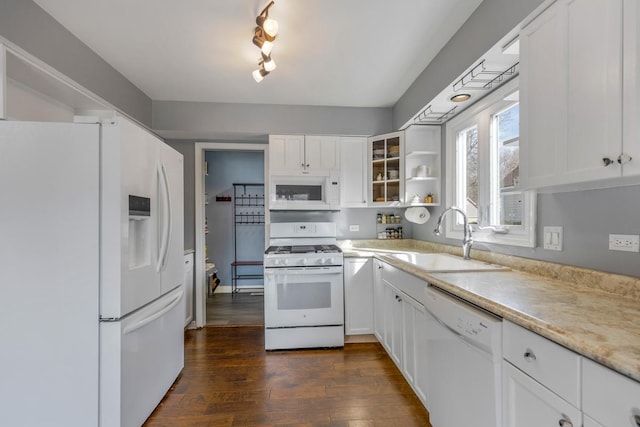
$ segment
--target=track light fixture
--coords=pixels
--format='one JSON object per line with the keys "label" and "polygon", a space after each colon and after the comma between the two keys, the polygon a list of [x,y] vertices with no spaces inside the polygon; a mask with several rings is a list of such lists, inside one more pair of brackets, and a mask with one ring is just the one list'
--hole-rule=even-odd
{"label": "track light fixture", "polygon": [[274,1],[270,1],[267,5],[257,17],[256,22],[257,26],[254,31],[253,44],[260,48],[261,52],[261,58],[258,63],[259,68],[253,72],[253,76],[256,82],[260,82],[267,75],[277,67],[271,56],[271,52],[274,46],[273,42],[277,35],[279,28],[278,22],[268,16],[269,9],[274,5]]}

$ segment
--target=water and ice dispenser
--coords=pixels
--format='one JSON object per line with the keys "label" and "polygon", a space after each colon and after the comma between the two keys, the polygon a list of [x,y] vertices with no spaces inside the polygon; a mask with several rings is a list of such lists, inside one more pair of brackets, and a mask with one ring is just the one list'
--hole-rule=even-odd
{"label": "water and ice dispenser", "polygon": [[129,231],[128,235],[129,257],[129,269],[132,269],[150,264],[151,246],[151,203],[150,198],[131,195],[129,195]]}

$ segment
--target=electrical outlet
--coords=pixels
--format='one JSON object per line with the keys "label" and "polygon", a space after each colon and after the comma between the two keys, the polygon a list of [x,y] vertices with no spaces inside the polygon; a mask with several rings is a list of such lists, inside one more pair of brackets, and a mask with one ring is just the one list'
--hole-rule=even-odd
{"label": "electrical outlet", "polygon": [[358,232],[359,230],[359,225],[349,225],[349,231],[352,232]]}
{"label": "electrical outlet", "polygon": [[609,250],[621,251],[636,252],[640,252],[640,235],[629,235],[609,234]]}

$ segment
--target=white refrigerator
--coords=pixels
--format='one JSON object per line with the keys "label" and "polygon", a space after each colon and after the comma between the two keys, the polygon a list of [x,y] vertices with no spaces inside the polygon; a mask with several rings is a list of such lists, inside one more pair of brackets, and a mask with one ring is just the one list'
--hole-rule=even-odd
{"label": "white refrigerator", "polygon": [[183,367],[183,327],[185,314],[183,280],[183,157],[154,136],[121,116],[108,124],[0,122],[0,425],[14,426],[115,427],[140,426],[158,404]]}

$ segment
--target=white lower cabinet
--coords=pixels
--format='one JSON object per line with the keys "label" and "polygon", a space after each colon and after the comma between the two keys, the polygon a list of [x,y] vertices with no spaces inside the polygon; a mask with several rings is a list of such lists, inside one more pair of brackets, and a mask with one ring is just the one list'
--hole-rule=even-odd
{"label": "white lower cabinet", "polygon": [[422,304],[403,291],[406,283],[415,282],[416,278],[412,281],[407,274],[398,269],[378,260],[374,260],[374,286],[375,334],[420,400],[426,407],[426,341],[427,335],[425,330],[427,325],[425,310]]}
{"label": "white lower cabinet", "polygon": [[585,415],[585,427],[601,426],[606,427],[635,427],[640,426],[640,383],[635,381],[594,362],[585,358],[583,362],[583,405],[582,409]]}
{"label": "white lower cabinet", "polygon": [[578,427],[582,425],[582,420],[580,411],[560,397],[506,361],[503,361],[503,425],[510,427],[534,427],[549,426]]}
{"label": "white lower cabinet", "polygon": [[413,388],[420,400],[426,405],[426,392],[427,386],[426,363],[426,343],[427,337],[426,328],[427,324],[426,313],[423,305],[409,297],[403,298],[403,360],[402,369],[403,373]]}
{"label": "white lower cabinet", "polygon": [[384,344],[384,292],[382,279],[383,263],[377,259],[373,259],[373,281],[374,303],[374,334],[380,343]]}
{"label": "white lower cabinet", "polygon": [[531,427],[548,426],[577,427],[582,425],[582,414],[580,410],[580,378],[581,356],[551,341],[513,323],[505,320],[503,326],[503,425],[510,427]]}
{"label": "white lower cabinet", "polygon": [[384,321],[384,340],[383,344],[391,357],[398,367],[401,368],[402,352],[402,298],[399,293],[390,283],[383,279],[383,299]]}
{"label": "white lower cabinet", "polygon": [[371,258],[345,258],[344,263],[344,281],[345,303],[345,335],[374,334],[374,303],[373,262]]}

